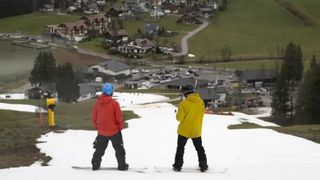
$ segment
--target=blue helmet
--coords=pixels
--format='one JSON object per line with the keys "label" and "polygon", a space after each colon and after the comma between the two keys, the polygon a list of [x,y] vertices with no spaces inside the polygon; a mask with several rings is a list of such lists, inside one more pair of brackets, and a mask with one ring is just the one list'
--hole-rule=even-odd
{"label": "blue helmet", "polygon": [[102,92],[103,94],[111,96],[113,93],[113,85],[110,83],[105,83],[102,88]]}

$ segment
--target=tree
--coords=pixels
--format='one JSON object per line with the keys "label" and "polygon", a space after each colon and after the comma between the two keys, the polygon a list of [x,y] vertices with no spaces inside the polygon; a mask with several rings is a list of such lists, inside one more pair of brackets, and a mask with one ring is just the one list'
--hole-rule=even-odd
{"label": "tree", "polygon": [[30,76],[29,80],[31,83],[32,84],[43,85],[41,84],[51,83],[55,81],[56,75],[57,74],[56,63],[51,51],[47,52],[48,51],[40,51],[34,62],[34,66],[31,72],[31,76]]}
{"label": "tree", "polygon": [[297,111],[297,121],[300,123],[320,123],[320,89],[320,64],[316,59],[314,55],[313,58],[310,64],[310,68],[309,69],[305,74],[304,79],[300,86],[298,90],[297,105],[296,107]]}
{"label": "tree", "polygon": [[291,41],[286,48],[283,60],[283,63],[281,71],[283,73],[285,80],[290,81],[298,82],[299,81],[302,79],[303,71],[302,53],[301,49],[299,45],[295,45]]}
{"label": "tree", "polygon": [[58,75],[57,80],[56,87],[58,94],[59,100],[70,103],[71,102],[75,102],[80,97],[79,88],[78,82],[76,78],[71,64],[69,63],[65,63],[67,64],[59,65],[58,68]]}
{"label": "tree", "polygon": [[288,86],[284,77],[283,74],[279,74],[272,94],[272,101],[271,105],[272,109],[272,115],[274,116],[281,117],[285,117],[288,111],[288,106],[287,104],[289,100],[288,87]]}
{"label": "tree", "polygon": [[302,51],[300,46],[295,44],[294,45],[291,41],[286,48],[283,60],[283,64],[281,70],[281,74],[286,82],[286,83],[290,88],[290,111],[291,119],[293,116],[293,107],[294,107],[293,103],[293,99],[295,88],[296,85],[297,87],[298,82],[301,81],[303,73],[303,72]]}

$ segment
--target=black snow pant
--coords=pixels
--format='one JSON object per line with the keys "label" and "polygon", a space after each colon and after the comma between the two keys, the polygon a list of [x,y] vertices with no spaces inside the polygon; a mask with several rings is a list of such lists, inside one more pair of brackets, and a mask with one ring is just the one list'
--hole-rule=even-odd
{"label": "black snow pant", "polygon": [[102,162],[102,157],[105,153],[105,151],[108,145],[110,139],[115,150],[115,155],[117,159],[118,165],[118,167],[123,166],[127,163],[126,162],[125,155],[126,155],[125,150],[123,144],[122,134],[120,130],[118,133],[112,136],[106,136],[98,135],[95,140],[93,144],[94,144],[95,151],[93,155],[92,161],[92,165],[97,167],[100,168],[101,160]]}
{"label": "black snow pant", "polygon": [[[187,142],[188,138],[180,135],[178,135],[177,149],[176,152],[175,158],[175,162],[173,165],[174,167],[179,169],[182,167],[183,163],[183,158],[184,154],[185,146]],[[199,167],[202,168],[206,168],[208,167],[207,162],[207,160],[204,148],[202,145],[202,141],[201,136],[200,137],[194,138],[192,138],[192,141],[195,148],[197,152],[198,156]]]}

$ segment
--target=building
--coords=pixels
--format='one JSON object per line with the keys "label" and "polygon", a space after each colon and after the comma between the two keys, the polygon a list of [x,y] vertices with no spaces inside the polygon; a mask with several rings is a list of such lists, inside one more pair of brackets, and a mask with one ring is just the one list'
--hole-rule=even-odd
{"label": "building", "polygon": [[254,70],[250,70],[242,71],[240,75],[241,76],[240,79],[241,79],[245,82],[249,84],[253,84],[253,86],[256,82],[269,83],[273,83],[276,81],[277,75],[278,74],[276,70],[258,69]]}
{"label": "building", "polygon": [[143,29],[143,33],[145,34],[158,35],[160,30],[160,26],[158,24],[152,23],[148,23],[144,25]]}
{"label": "building", "polygon": [[153,42],[145,38],[136,39],[135,40],[121,46],[118,46],[118,51],[125,54],[129,54],[131,53],[138,54],[142,54],[146,53],[152,49],[153,49],[155,45],[154,44]]}
{"label": "building", "polygon": [[102,83],[95,82],[92,82],[88,83],[83,83],[79,84],[79,90],[80,98],[79,96],[78,101],[81,101],[89,99],[96,96],[96,93],[101,91]]}
{"label": "building", "polygon": [[187,85],[192,85],[196,88],[204,88],[208,86],[208,83],[209,81],[201,79],[187,78],[180,78],[182,79],[178,79],[168,82],[164,83],[161,85],[166,87],[164,88],[170,89],[181,90],[182,88],[183,87]]}
{"label": "building", "polygon": [[118,61],[112,60],[110,61],[106,61],[90,67],[90,70],[94,72],[100,72],[109,75],[113,76],[122,75],[126,75],[126,76],[131,74],[130,66],[127,65]]}
{"label": "building", "polygon": [[107,33],[107,41],[112,42],[114,42],[118,44],[120,43],[127,42],[128,40],[128,32],[124,29],[120,29],[122,30],[109,30]]}
{"label": "building", "polygon": [[202,22],[197,18],[196,17],[189,14],[184,14],[184,15],[180,17],[177,21],[177,23],[192,24],[202,24]]}

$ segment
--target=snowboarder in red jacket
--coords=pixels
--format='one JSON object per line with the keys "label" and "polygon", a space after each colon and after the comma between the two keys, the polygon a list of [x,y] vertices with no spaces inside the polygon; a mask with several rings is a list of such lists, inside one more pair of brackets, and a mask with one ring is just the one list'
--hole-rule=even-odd
{"label": "snowboarder in red jacket", "polygon": [[94,144],[95,151],[93,155],[92,162],[92,170],[99,170],[102,159],[102,155],[103,156],[110,140],[111,141],[116,153],[115,154],[118,164],[118,170],[128,170],[129,165],[126,162],[125,157],[126,153],[124,148],[121,130],[123,129],[124,125],[121,110],[118,102],[112,99],[113,91],[113,86],[109,83],[105,83],[102,88],[102,95],[100,95],[94,106],[92,113],[92,120],[94,128],[98,130],[98,135],[95,140],[93,144]]}

